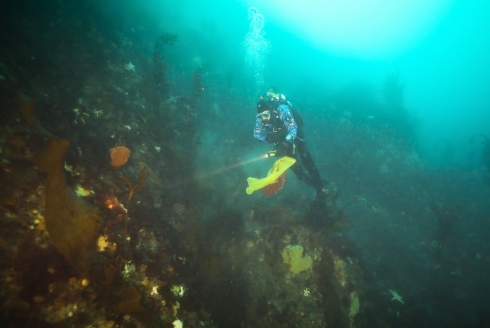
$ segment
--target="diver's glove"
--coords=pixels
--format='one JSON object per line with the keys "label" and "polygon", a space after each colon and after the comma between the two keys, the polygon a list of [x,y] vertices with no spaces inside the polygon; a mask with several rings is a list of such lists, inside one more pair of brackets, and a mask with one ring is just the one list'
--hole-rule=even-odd
{"label": "diver's glove", "polygon": [[289,152],[290,154],[292,146],[289,142],[285,141],[282,141],[277,144],[276,145],[274,149],[277,157],[281,157],[286,156]]}

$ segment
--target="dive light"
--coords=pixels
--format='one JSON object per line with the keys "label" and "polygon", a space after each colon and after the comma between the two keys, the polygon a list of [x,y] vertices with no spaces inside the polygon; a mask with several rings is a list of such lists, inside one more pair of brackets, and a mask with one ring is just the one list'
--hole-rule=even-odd
{"label": "dive light", "polygon": [[272,150],[274,151],[270,151],[266,153],[265,157],[267,158],[271,157],[276,156],[276,150]]}

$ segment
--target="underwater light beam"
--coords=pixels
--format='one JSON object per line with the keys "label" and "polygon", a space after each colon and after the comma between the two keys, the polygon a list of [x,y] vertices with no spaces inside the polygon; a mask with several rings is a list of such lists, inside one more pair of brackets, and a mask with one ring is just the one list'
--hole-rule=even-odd
{"label": "underwater light beam", "polygon": [[[259,160],[268,158],[270,157],[266,154],[255,158],[235,163],[231,165],[222,167],[213,171],[200,174],[196,176],[195,176],[194,180],[200,180],[217,174],[226,171],[242,166],[246,165]],[[190,184],[191,183],[193,179],[189,178],[190,179],[180,180],[175,181],[167,186],[170,188],[175,188]]]}
{"label": "underwater light beam", "polygon": [[235,163],[231,165],[222,167],[218,169],[211,172],[204,173],[196,177],[196,179],[200,179],[208,177],[226,171],[242,166],[246,165],[259,160],[268,158],[270,157],[266,154],[255,158]]}

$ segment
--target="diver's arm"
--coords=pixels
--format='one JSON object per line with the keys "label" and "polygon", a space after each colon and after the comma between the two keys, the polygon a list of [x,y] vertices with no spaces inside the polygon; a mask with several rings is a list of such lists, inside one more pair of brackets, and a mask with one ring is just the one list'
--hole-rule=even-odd
{"label": "diver's arm", "polygon": [[261,120],[257,118],[254,131],[254,137],[258,140],[264,142],[266,142],[266,137],[268,133],[263,125]]}
{"label": "diver's arm", "polygon": [[292,143],[295,138],[296,138],[298,126],[294,119],[290,110],[289,106],[283,104],[278,107],[278,109],[280,114],[280,118],[284,123],[284,124],[288,131],[288,136],[287,134],[286,138],[287,141]]}

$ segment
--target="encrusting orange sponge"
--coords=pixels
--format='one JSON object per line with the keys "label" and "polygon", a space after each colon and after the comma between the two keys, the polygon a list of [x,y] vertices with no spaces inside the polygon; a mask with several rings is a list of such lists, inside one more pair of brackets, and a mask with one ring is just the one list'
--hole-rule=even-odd
{"label": "encrusting orange sponge", "polygon": [[118,146],[120,147],[111,148],[110,151],[112,162],[111,160],[111,165],[115,167],[119,167],[123,165],[127,162],[131,152],[129,149],[123,146]]}

